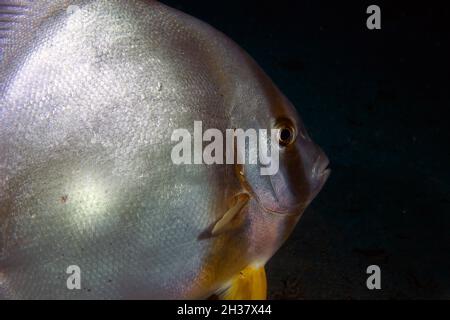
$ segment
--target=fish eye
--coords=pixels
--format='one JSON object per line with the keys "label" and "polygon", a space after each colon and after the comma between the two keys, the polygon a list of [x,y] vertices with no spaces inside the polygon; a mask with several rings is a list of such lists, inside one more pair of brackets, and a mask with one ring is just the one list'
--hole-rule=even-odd
{"label": "fish eye", "polygon": [[283,121],[276,126],[279,131],[278,139],[278,143],[282,146],[287,146],[291,144],[295,141],[296,135],[295,129],[294,128],[292,124],[286,121]]}

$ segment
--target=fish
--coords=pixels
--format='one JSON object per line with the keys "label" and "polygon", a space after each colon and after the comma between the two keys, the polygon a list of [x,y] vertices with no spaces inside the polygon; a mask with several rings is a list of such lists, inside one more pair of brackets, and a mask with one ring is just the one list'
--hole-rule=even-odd
{"label": "fish", "polygon": [[[198,19],[156,1],[140,0],[0,0],[0,299],[209,299],[267,299],[266,263],[287,239],[308,206],[321,190],[330,174],[329,161],[323,150],[311,139],[295,107],[249,55],[224,34]],[[171,153],[175,144],[170,135],[178,129],[192,130],[196,121],[201,121],[204,128],[215,128],[222,132],[235,129],[276,130],[277,139],[268,139],[267,145],[279,154],[279,169],[272,175],[261,175],[262,163],[177,164],[172,161]]]}

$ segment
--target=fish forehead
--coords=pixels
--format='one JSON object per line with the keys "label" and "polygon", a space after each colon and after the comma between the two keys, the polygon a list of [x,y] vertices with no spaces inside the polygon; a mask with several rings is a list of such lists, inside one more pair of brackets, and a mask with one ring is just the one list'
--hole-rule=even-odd
{"label": "fish forehead", "polygon": [[[78,261],[84,268],[97,271],[86,279],[92,285],[91,294],[118,294],[117,287],[123,286],[124,277],[117,277],[118,272],[124,273],[129,287],[138,292],[144,289],[143,283],[173,296],[187,291],[209,249],[208,241],[198,242],[196,236],[212,222],[223,208],[226,173],[222,170],[206,170],[203,166],[193,169],[176,167],[170,163],[169,133],[173,128],[190,127],[196,118],[204,119],[212,127],[227,128],[227,101],[223,101],[217,93],[223,80],[224,75],[213,70],[218,61],[204,52],[199,36],[180,28],[188,23],[150,10],[144,12],[119,2],[98,1],[70,17],[60,15],[49,23],[34,45],[27,47],[19,64],[1,73],[7,85],[2,95],[2,116],[0,120],[2,175],[0,220],[2,224],[2,267],[9,271],[9,286],[19,292],[36,293],[32,279],[23,279],[34,272],[52,288],[60,283],[52,275],[64,273],[64,265]],[[43,296],[68,293],[63,289],[51,292],[40,292]],[[119,13],[125,24],[110,19]],[[111,276],[112,284],[105,284],[101,281]],[[208,58],[199,63],[198,52]],[[6,196],[11,193],[17,195],[12,199]],[[204,64],[210,59],[209,70]]]}

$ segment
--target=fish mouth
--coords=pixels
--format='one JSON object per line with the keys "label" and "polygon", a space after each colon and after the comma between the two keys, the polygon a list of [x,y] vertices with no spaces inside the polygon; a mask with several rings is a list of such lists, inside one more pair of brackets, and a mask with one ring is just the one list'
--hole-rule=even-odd
{"label": "fish mouth", "polygon": [[282,209],[274,209],[268,208],[266,204],[265,204],[257,198],[256,199],[259,205],[264,212],[280,215],[298,215],[302,213],[310,204],[315,198],[322,189],[329,177],[331,173],[331,169],[329,167],[330,162],[328,158],[324,153],[320,153],[317,157],[313,163],[309,180],[310,188],[307,198],[303,201],[292,205]]}
{"label": "fish mouth", "polygon": [[287,206],[279,206],[282,208],[271,208],[265,203],[261,199],[258,194],[254,191],[252,187],[241,170],[235,172],[240,172],[238,176],[242,187],[248,194],[252,198],[256,201],[261,210],[267,213],[283,216],[289,215],[293,216],[302,214],[304,211],[319,193],[325,184],[331,174],[331,170],[329,167],[330,162],[327,156],[322,151],[316,158],[311,167],[311,172],[308,183],[310,186],[306,200]]}
{"label": "fish mouth", "polygon": [[312,180],[316,181],[315,186],[313,190],[319,192],[322,188],[329,177],[331,170],[329,167],[330,162],[328,158],[325,154],[320,154],[316,159],[313,166],[312,171]]}

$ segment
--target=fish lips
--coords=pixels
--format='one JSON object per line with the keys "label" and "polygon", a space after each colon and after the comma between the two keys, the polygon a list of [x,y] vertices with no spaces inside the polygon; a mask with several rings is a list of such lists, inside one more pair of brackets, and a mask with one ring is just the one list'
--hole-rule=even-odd
{"label": "fish lips", "polygon": [[[273,189],[277,197],[277,201],[265,201],[261,199],[258,200],[259,205],[265,212],[283,215],[294,215],[301,214],[315,198],[322,189],[327,181],[331,173],[331,169],[329,167],[329,161],[327,157],[323,155],[319,155],[315,161],[311,171],[311,175],[308,180],[308,190],[302,200],[290,203],[284,199],[290,198],[293,199],[295,198],[287,186],[288,185],[274,176],[270,178]],[[286,194],[290,194],[287,197]]]}

